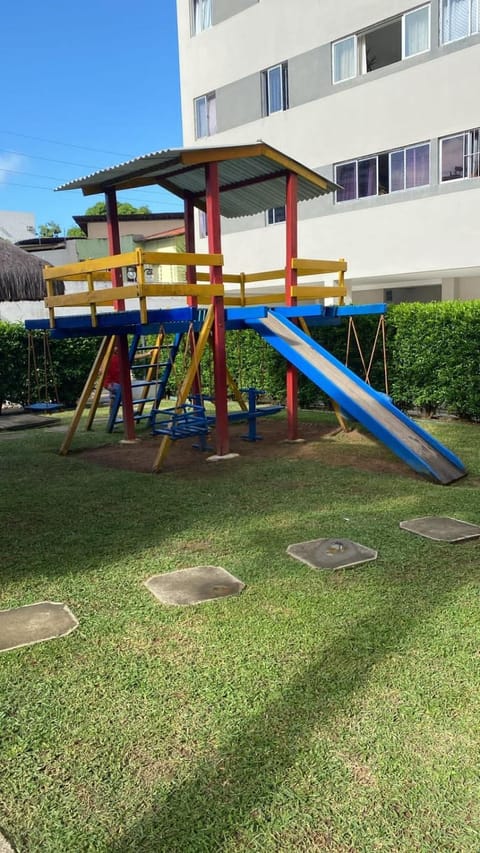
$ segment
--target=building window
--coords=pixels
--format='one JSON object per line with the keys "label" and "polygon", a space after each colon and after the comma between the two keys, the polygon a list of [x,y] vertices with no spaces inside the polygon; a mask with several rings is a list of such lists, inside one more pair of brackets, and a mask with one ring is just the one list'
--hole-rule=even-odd
{"label": "building window", "polygon": [[471,178],[480,177],[480,129],[478,128],[453,136],[440,139],[441,157],[441,182]]}
{"label": "building window", "polygon": [[285,221],[286,217],[285,205],[276,207],[267,210],[267,217],[266,215],[267,224],[270,225]]}
{"label": "building window", "polygon": [[198,213],[199,235],[200,238],[204,238],[208,236],[207,216],[205,211],[199,210]]}
{"label": "building window", "polygon": [[191,0],[191,31],[192,35],[196,35],[206,29],[210,28],[212,25],[212,0]]}
{"label": "building window", "polygon": [[430,181],[430,146],[427,142],[426,144],[409,147],[390,152],[389,157],[389,191],[394,192],[401,191],[421,186],[428,185]]}
{"label": "building window", "polygon": [[214,92],[195,99],[194,103],[195,109],[195,134],[196,138],[206,137],[216,133],[216,98]]}
{"label": "building window", "polygon": [[479,0],[442,0],[441,7],[442,12],[441,17],[441,33],[442,43],[444,44],[467,37],[479,31]]}
{"label": "building window", "polygon": [[262,82],[263,114],[267,115],[288,109],[288,67],[286,62],[269,68],[262,72]]}
{"label": "building window", "polygon": [[335,180],[342,188],[336,192],[336,201],[340,202],[387,194],[430,184],[430,146],[428,142],[417,146],[412,146],[359,159],[340,164],[335,167]]}
{"label": "building window", "polygon": [[395,19],[378,25],[363,32],[349,36],[332,44],[332,75],[333,83],[339,83],[367,73],[430,50],[430,3],[407,12]]}

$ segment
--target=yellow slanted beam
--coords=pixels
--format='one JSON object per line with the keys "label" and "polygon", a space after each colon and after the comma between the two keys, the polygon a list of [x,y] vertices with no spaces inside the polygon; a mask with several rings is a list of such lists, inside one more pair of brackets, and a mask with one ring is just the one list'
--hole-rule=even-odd
{"label": "yellow slanted beam", "polygon": [[[185,404],[199,370],[200,362],[206,346],[213,326],[214,316],[214,306],[210,305],[198,337],[195,348],[192,354],[191,362],[177,396],[175,407],[176,410],[181,411],[181,407]],[[153,472],[159,472],[165,459],[170,447],[172,439],[168,436],[163,436],[153,467]]]}
{"label": "yellow slanted beam", "polygon": [[53,279],[64,279],[69,277],[69,275],[75,275],[99,272],[126,266],[136,266],[137,260],[136,250],[132,252],[92,259],[63,266],[58,266],[44,269],[43,274],[46,281]]}
{"label": "yellow slanted beam", "polygon": [[[59,452],[62,456],[68,453],[72,441],[81,419],[81,417],[92,392],[96,381],[102,374],[101,369],[106,367],[110,358],[115,342],[115,336],[110,336],[103,339],[92,367],[78,402],[73,418]],[[99,382],[100,388],[99,399],[101,392],[101,382]]]}

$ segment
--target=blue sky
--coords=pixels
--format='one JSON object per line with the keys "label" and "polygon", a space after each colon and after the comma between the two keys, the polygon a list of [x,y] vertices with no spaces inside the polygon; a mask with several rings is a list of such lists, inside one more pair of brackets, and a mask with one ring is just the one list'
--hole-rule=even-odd
{"label": "blue sky", "polygon": [[[78,190],[54,192],[56,186],[98,170],[150,152],[182,145],[175,0],[85,0],[81,3],[29,0],[6,0],[2,6],[0,72],[2,81],[0,123],[0,210],[29,211],[34,213],[37,226],[50,220],[57,222],[64,231],[75,224],[71,218],[102,199],[103,195],[86,197]],[[173,196],[148,187],[119,195],[119,200],[149,207],[154,212],[179,209],[179,202]]]}

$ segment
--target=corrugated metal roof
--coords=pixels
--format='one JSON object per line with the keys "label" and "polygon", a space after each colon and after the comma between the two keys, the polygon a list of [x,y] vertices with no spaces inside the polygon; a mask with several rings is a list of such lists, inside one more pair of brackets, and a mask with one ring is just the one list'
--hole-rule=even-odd
{"label": "corrugated metal roof", "polygon": [[219,174],[221,215],[230,218],[250,215],[285,204],[285,177],[288,171],[298,175],[298,201],[309,200],[337,189],[337,185],[309,168],[263,142],[259,142],[252,145],[229,146],[202,148],[171,149],[152,153],[100,171],[60,186],[57,190],[82,189],[84,195],[96,194],[110,189],[123,190],[157,184],[183,199],[192,197],[195,205],[204,209],[206,188],[205,164],[212,162],[218,162]]}

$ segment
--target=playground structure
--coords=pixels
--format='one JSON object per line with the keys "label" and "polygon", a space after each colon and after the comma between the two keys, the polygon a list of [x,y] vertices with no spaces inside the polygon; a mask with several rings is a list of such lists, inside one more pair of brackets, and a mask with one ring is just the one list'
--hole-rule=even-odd
{"label": "playground structure", "polygon": [[[103,339],[60,453],[67,453],[87,402],[116,342],[119,353],[124,436],[126,441],[135,441],[135,417],[127,336],[167,333],[187,335],[191,358],[174,406],[164,423],[154,470],[159,471],[172,440],[184,435],[201,434],[205,429],[200,412],[188,408],[200,393],[199,374],[201,358],[209,343],[213,350],[216,457],[229,457],[228,385],[238,392],[227,370],[224,333],[230,329],[253,329],[286,359],[287,439],[298,440],[298,369],[328,394],[337,409],[358,420],[410,466],[444,484],[462,477],[466,472],[460,460],[396,408],[385,395],[376,392],[309,337],[310,326],[333,323],[362,314],[383,314],[385,305],[352,306],[344,304],[346,261],[305,259],[298,256],[297,204],[336,190],[334,183],[262,142],[253,145],[211,148],[178,149],[154,153],[69,183],[59,189],[81,188],[85,195],[105,193],[110,256],[46,270],[48,321],[27,321],[27,328],[47,328],[53,337],[99,336]],[[157,184],[184,199],[186,252],[182,254],[136,252],[120,253],[116,191]],[[286,214],[285,262],[282,268],[254,273],[225,273],[221,242],[221,219],[258,213],[285,204]],[[186,281],[174,284],[146,282],[145,268],[160,263],[186,267]],[[207,212],[208,254],[195,251],[194,208]],[[55,280],[87,282],[84,292],[57,296],[54,292]],[[160,297],[184,297],[187,305],[174,308],[156,307],[151,300]],[[335,276],[334,283],[302,283],[309,276]],[[55,311],[63,307],[88,309],[88,313],[60,316]],[[127,267],[136,267],[136,281],[125,284]],[[262,293],[252,285],[277,287]],[[113,311],[102,313],[96,309],[100,306],[113,306]]]}

